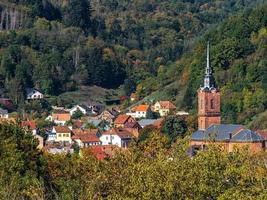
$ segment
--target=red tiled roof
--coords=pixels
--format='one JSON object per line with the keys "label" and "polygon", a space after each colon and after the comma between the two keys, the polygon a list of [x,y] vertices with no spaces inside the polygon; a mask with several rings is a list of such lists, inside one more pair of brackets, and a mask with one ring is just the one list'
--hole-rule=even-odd
{"label": "red tiled roof", "polygon": [[99,138],[95,135],[91,134],[77,134],[73,136],[72,135],[72,139],[79,139],[83,142],[100,142]]}
{"label": "red tiled roof", "polygon": [[92,154],[99,160],[103,160],[108,157],[110,156],[105,152],[105,151],[102,146],[92,146],[91,149]]}
{"label": "red tiled roof", "polygon": [[129,119],[130,118],[132,117],[127,115],[122,114],[120,115],[115,119],[114,123],[117,124],[125,124]]}
{"label": "red tiled roof", "polygon": [[159,101],[159,103],[161,107],[161,108],[166,109],[176,109],[176,107],[172,102],[168,101]]}
{"label": "red tiled roof", "polygon": [[145,112],[149,109],[149,105],[142,104],[144,105],[139,105],[132,108],[132,111],[139,112],[137,111],[141,112]]}
{"label": "red tiled roof", "polygon": [[71,118],[71,117],[70,113],[53,113],[52,116],[53,120],[65,121],[69,121]]}
{"label": "red tiled roof", "polygon": [[73,124],[76,128],[81,128],[83,126],[83,122],[80,120],[75,120]]}
{"label": "red tiled roof", "polygon": [[30,121],[22,121],[21,124],[22,127],[26,127],[32,130],[36,129],[37,127],[36,122],[32,120]]}
{"label": "red tiled roof", "polygon": [[54,127],[56,132],[59,133],[69,133],[72,131],[66,126],[56,126]]}

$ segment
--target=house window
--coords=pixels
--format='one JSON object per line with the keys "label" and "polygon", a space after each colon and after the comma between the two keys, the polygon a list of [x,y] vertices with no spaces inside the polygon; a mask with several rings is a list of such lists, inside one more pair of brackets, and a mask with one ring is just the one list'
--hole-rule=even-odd
{"label": "house window", "polygon": [[214,107],[214,99],[211,99],[210,104],[211,109],[214,109],[215,105]]}
{"label": "house window", "polygon": [[106,140],[108,140],[108,136],[106,136]]}
{"label": "house window", "polygon": [[61,134],[58,134],[58,137],[61,137]]}

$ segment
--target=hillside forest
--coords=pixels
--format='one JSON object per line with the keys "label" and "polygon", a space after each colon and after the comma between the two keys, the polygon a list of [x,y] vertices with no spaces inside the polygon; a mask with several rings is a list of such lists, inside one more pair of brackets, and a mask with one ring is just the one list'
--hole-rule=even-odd
{"label": "hillside forest", "polygon": [[[19,109],[24,107],[25,89],[29,87],[35,87],[49,96],[56,96],[66,92],[78,90],[83,86],[90,86],[95,85],[109,89],[123,88],[126,96],[136,91],[138,98],[150,97],[155,100],[159,97],[173,100],[178,107],[185,110],[196,112],[196,91],[202,83],[205,63],[205,49],[207,41],[211,42],[212,63],[217,83],[222,93],[222,110],[224,122],[250,124],[257,116],[265,118],[266,102],[266,40],[267,8],[264,0],[231,0],[225,1],[203,0],[199,1],[189,0],[166,0],[162,1],[154,0],[150,1],[136,0],[132,1],[118,0],[23,0],[0,0],[1,15],[0,28],[0,91],[2,96],[11,98]],[[258,122],[250,126],[256,126],[262,123]]]}

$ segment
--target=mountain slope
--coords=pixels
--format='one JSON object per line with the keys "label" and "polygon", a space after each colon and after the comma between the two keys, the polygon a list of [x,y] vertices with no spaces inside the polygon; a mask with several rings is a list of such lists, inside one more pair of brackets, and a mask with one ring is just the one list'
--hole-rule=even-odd
{"label": "mountain slope", "polygon": [[[141,83],[138,87],[137,94],[148,94],[156,88],[158,88],[158,96],[168,99],[177,99],[176,104],[181,108],[186,108],[196,112],[196,91],[202,83],[204,74],[206,44],[208,40],[212,43],[211,52],[212,65],[214,69],[216,81],[221,91],[222,97],[222,107],[223,121],[229,123],[248,123],[255,118],[254,116],[266,110],[267,106],[267,50],[266,46],[267,42],[267,5],[251,10],[247,10],[236,16],[231,17],[220,25],[207,32],[196,44],[191,53],[185,55],[167,68],[163,68],[158,74],[156,79],[147,80]],[[175,86],[164,86],[171,83]]]}

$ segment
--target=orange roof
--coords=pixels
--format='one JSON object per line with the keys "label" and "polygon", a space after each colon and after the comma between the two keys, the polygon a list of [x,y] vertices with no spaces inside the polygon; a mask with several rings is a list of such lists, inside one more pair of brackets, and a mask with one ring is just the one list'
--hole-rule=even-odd
{"label": "orange roof", "polygon": [[159,101],[159,103],[162,109],[176,109],[176,107],[172,102],[168,101]]}
{"label": "orange roof", "polygon": [[54,127],[56,132],[59,133],[69,133],[72,131],[66,126],[56,126]]}
{"label": "orange roof", "polygon": [[31,130],[33,130],[37,128],[36,122],[32,120],[30,121],[22,121],[21,124],[22,127],[26,127]]}
{"label": "orange roof", "polygon": [[69,121],[71,118],[71,117],[70,113],[53,113],[52,116],[53,120],[65,121]]}
{"label": "orange roof", "polygon": [[127,115],[122,114],[120,115],[115,119],[114,123],[117,124],[124,124],[132,117]]}
{"label": "orange roof", "polygon": [[143,104],[144,105],[139,105],[132,108],[133,111],[138,112],[136,111],[142,112],[146,112],[149,108],[151,106],[147,105]]}

